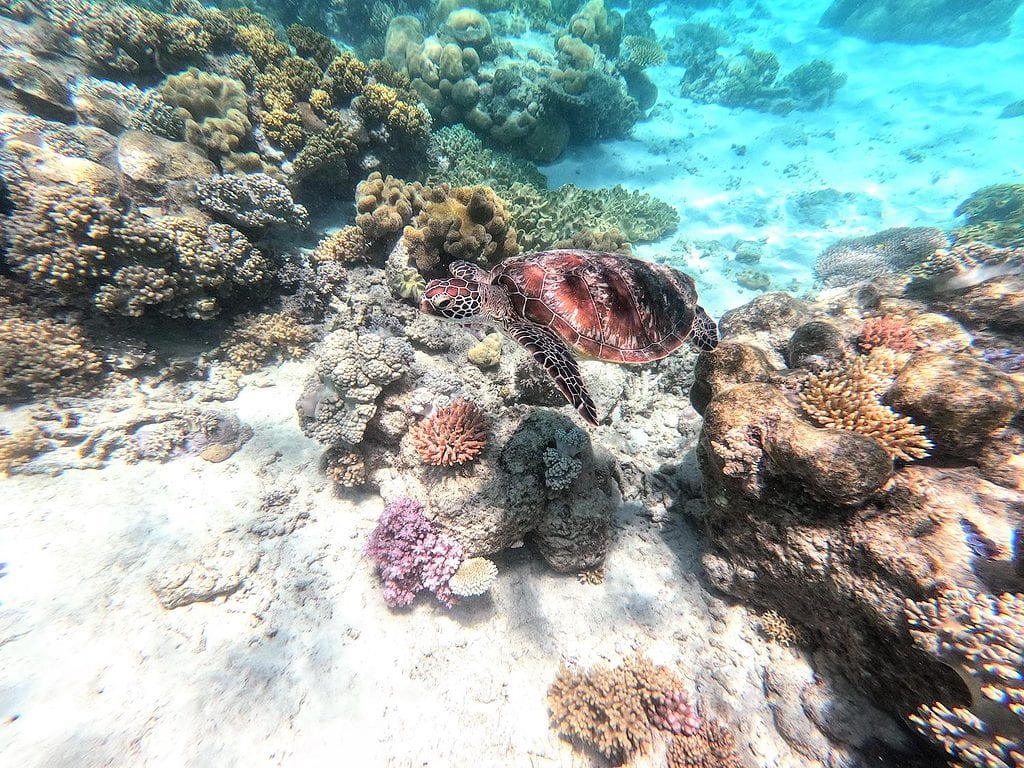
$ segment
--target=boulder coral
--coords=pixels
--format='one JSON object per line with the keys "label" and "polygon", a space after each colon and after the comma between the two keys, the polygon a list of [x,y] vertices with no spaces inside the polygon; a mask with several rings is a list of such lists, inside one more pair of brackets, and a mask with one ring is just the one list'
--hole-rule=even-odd
{"label": "boulder coral", "polygon": [[165,80],[160,90],[163,101],[175,107],[180,118],[184,121],[186,140],[204,149],[213,157],[236,150],[245,139],[251,127],[248,117],[248,101],[244,85],[235,79],[201,71],[193,67],[178,75],[172,75]]}

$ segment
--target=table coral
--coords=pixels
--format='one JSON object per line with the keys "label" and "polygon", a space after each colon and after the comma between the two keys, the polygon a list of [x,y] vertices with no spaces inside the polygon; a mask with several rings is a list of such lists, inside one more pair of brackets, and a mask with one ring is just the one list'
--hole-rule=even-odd
{"label": "table coral", "polygon": [[426,463],[438,466],[450,467],[475,461],[487,445],[488,429],[481,410],[475,403],[460,398],[450,405],[441,408],[412,427],[410,435],[415,450]]}
{"label": "table coral", "polygon": [[449,580],[454,576],[463,560],[462,548],[455,540],[424,517],[422,504],[405,497],[400,497],[386,506],[365,547],[366,554],[378,568],[384,587],[384,599],[390,607],[402,607],[411,604],[418,592],[425,590],[433,592],[439,601],[449,607],[458,602],[458,597],[449,586]]}
{"label": "table coral", "polygon": [[917,602],[907,600],[905,609],[911,636],[918,647],[954,669],[972,694],[969,706],[948,707],[940,702],[922,705],[909,719],[920,733],[942,745],[957,765],[984,768],[1024,765],[1024,686],[1021,682],[1021,669],[1024,664],[1024,596],[1006,593],[999,596],[959,589],[946,590],[934,599]]}

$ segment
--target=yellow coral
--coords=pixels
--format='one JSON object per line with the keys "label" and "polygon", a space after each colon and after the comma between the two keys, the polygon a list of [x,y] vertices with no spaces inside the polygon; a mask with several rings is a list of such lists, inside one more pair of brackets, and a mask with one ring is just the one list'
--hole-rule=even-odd
{"label": "yellow coral", "polygon": [[926,457],[933,444],[925,435],[923,427],[915,424],[909,417],[901,416],[880,401],[880,397],[902,365],[898,352],[883,348],[866,355],[847,360],[843,367],[810,375],[798,394],[805,411],[821,425],[858,433],[878,440],[893,458],[908,461]]}
{"label": "yellow coral", "polygon": [[12,469],[25,465],[37,456],[53,448],[52,444],[38,427],[30,427],[7,435],[0,429],[0,474],[5,476],[11,474]]}
{"label": "yellow coral", "polygon": [[240,25],[235,35],[235,41],[239,48],[248,53],[259,68],[263,70],[284,60],[289,54],[288,46],[277,40],[272,29],[261,19],[262,23],[253,23]]}
{"label": "yellow coral", "polygon": [[329,91],[337,104],[344,106],[355,96],[362,93],[367,84],[368,72],[366,65],[350,52],[345,52],[333,60],[327,68],[325,75],[325,89]]}
{"label": "yellow coral", "polygon": [[262,313],[242,316],[237,319],[221,345],[222,354],[233,365],[243,371],[253,371],[277,354],[283,358],[296,358],[302,356],[317,336],[311,327],[302,325],[291,315],[280,313]]}
{"label": "yellow coral", "polygon": [[491,560],[481,557],[474,557],[464,560],[449,581],[448,586],[455,595],[462,596],[476,596],[481,595],[488,591],[497,577],[497,568]]}
{"label": "yellow coral", "polygon": [[361,229],[355,226],[349,226],[341,229],[324,238],[316,247],[311,254],[312,259],[317,262],[335,261],[344,262],[364,261],[366,257],[368,245]]}

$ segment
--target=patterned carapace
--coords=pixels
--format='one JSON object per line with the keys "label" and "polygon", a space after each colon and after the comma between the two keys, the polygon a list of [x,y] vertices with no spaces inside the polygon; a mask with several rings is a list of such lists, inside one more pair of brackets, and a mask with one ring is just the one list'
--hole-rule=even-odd
{"label": "patterned carapace", "polygon": [[464,261],[451,264],[452,278],[429,282],[420,308],[427,313],[458,320],[487,316],[501,323],[509,336],[526,348],[554,379],[567,399],[587,421],[597,424],[597,412],[570,349],[593,358],[620,363],[644,363],[665,357],[687,340],[703,351],[717,347],[717,325],[698,304],[694,281],[687,275],[666,266],[616,254],[571,250],[554,250],[503,261],[488,272]]}

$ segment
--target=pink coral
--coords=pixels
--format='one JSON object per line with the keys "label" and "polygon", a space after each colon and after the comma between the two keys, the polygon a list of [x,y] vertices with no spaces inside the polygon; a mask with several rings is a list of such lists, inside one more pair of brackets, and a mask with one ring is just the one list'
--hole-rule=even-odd
{"label": "pink coral", "polygon": [[678,689],[670,691],[655,698],[650,707],[648,714],[649,720],[654,727],[676,734],[694,735],[702,726],[702,722],[693,704],[689,703],[688,693]]}
{"label": "pink coral", "polygon": [[386,506],[374,530],[368,540],[365,551],[378,567],[384,587],[384,599],[390,607],[408,606],[420,591],[428,589],[449,608],[459,601],[447,584],[462,562],[464,555],[461,545],[425,518],[422,504],[406,497],[400,497]]}
{"label": "pink coral", "polygon": [[460,398],[450,405],[441,408],[435,413],[412,427],[411,434],[414,447],[425,462],[432,465],[449,467],[475,461],[487,445],[487,428],[481,409],[474,403]]}

